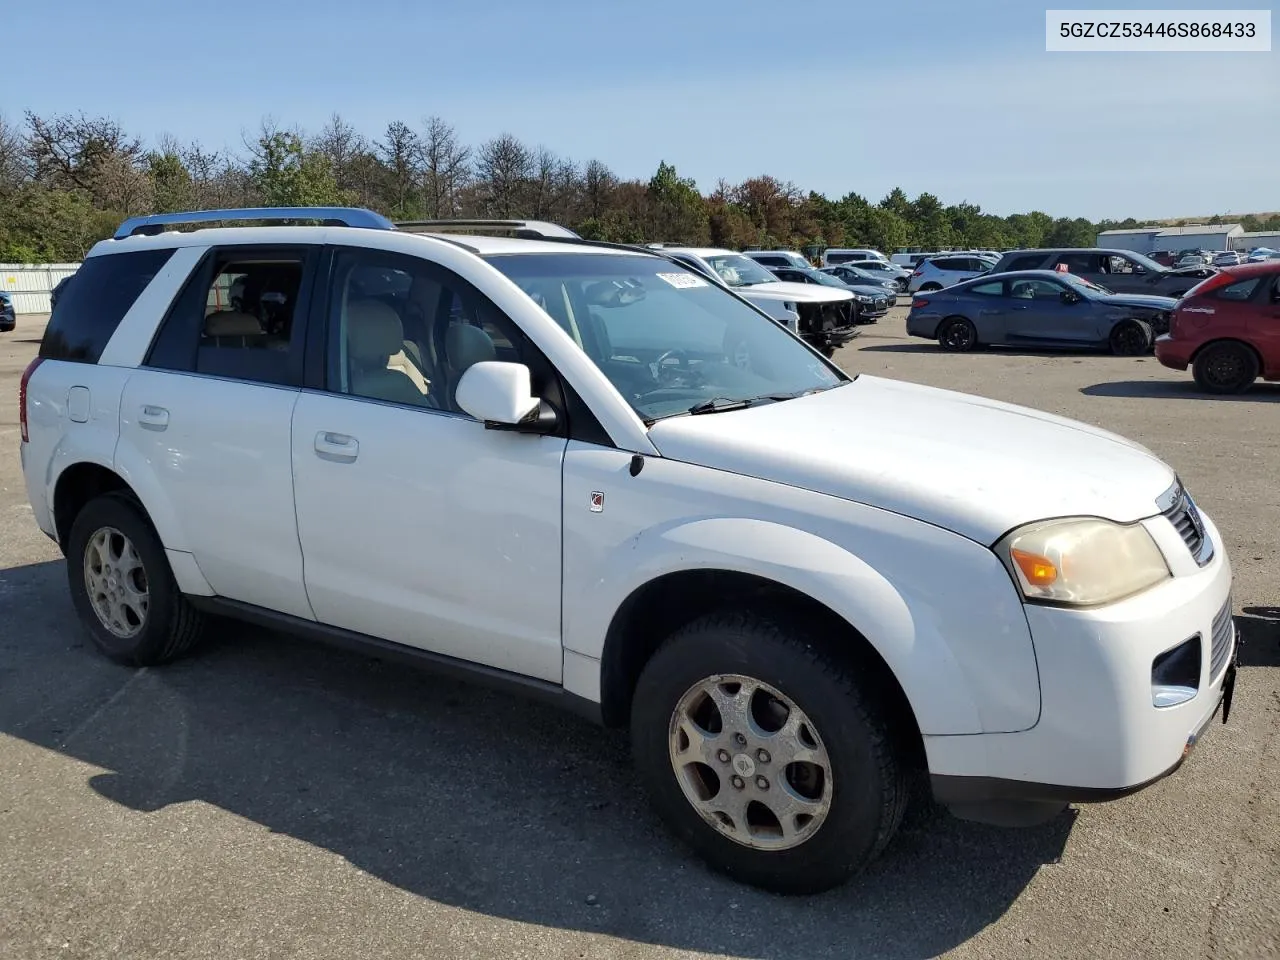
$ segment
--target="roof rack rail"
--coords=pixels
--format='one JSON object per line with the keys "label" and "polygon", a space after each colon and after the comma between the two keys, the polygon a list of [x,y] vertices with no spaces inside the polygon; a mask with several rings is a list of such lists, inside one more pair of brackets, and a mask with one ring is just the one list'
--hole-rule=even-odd
{"label": "roof rack rail", "polygon": [[326,225],[388,230],[395,229],[392,221],[366,208],[311,206],[218,209],[154,214],[126,219],[114,233],[114,239],[122,239],[135,235],[155,235],[163,232],[168,225],[178,224],[229,221],[273,221],[320,220]]}
{"label": "roof rack rail", "polygon": [[466,219],[429,219],[421,220],[396,221],[395,228],[408,232],[419,233],[511,233],[523,239],[565,238],[570,239],[580,239],[579,235],[567,228],[551,222],[531,220]]}

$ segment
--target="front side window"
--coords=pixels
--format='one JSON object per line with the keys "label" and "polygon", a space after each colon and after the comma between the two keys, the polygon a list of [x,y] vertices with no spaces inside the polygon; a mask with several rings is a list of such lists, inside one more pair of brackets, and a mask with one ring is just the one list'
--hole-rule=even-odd
{"label": "front side window", "polygon": [[778,325],[704,278],[658,258],[621,254],[558,253],[492,256],[487,260],[523,289],[576,342],[646,422],[734,401],[774,402],[770,398],[789,397],[837,386],[849,380]]}
{"label": "front side window", "polygon": [[1013,280],[1010,287],[1010,296],[1016,299],[1047,301],[1059,301],[1065,288],[1050,281],[1038,279]]}
{"label": "front side window", "polygon": [[[456,275],[425,260],[385,251],[344,249],[335,256],[330,299],[327,387],[350,396],[454,413],[464,413],[456,404],[454,391],[469,366],[482,361],[529,362],[525,340],[496,309]],[[550,313],[559,307],[538,292],[539,302]]]}

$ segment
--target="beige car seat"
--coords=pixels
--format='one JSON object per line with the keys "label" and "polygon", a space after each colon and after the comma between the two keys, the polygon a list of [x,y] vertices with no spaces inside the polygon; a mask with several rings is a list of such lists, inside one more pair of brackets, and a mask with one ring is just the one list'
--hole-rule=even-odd
{"label": "beige car seat", "polygon": [[351,393],[360,396],[419,406],[427,405],[427,384],[418,370],[416,378],[405,370],[411,365],[404,352],[405,345],[402,324],[396,313],[389,305],[377,300],[352,301],[348,306],[346,328]]}

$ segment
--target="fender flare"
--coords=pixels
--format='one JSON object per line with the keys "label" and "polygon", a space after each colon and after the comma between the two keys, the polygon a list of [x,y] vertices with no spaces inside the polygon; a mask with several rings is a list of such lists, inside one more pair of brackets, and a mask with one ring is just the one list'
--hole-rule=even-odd
{"label": "fender flare", "polygon": [[582,597],[565,597],[565,649],[602,662],[611,624],[628,599],[653,580],[674,573],[709,570],[719,570],[756,576],[789,587],[828,607],[865,638],[884,660],[905,692],[923,734],[982,733],[981,717],[964,675],[950,647],[930,622],[918,622],[898,590],[868,563],[842,547],[813,533],[764,520],[741,518],[708,518],[683,521],[646,531],[622,544],[599,568]]}

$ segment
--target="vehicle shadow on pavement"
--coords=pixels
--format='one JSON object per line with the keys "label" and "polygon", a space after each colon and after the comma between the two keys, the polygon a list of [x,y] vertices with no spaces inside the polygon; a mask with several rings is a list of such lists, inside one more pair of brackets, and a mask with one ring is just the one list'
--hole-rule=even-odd
{"label": "vehicle shadow on pavement", "polygon": [[1280,607],[1250,606],[1242,608],[1242,613],[1235,618],[1240,635],[1239,662],[1241,666],[1254,667],[1280,667]]}
{"label": "vehicle shadow on pavement", "polygon": [[1242,394],[1218,395],[1200,391],[1189,377],[1186,381],[1149,380],[1104,382],[1081,388],[1080,393],[1090,396],[1128,398],[1143,398],[1177,400],[1252,402],[1272,403],[1280,401],[1280,385],[1256,384]]}
{"label": "vehicle shadow on pavement", "polygon": [[110,664],[93,650],[73,617],[61,562],[0,571],[0,603],[23,628],[0,637],[0,731],[108,770],[88,780],[100,796],[142,812],[197,800],[340,855],[362,870],[421,897],[498,917],[676,948],[778,960],[870,956],[911,960],[946,953],[1004,915],[1042,865],[1059,860],[1074,821],[1073,810],[1040,827],[1012,831],[965,823],[926,805],[916,809],[884,856],[850,885],[817,897],[785,898],[761,893],[711,873],[665,832],[636,786],[625,736],[593,727],[550,707],[252,628],[225,623],[195,656],[164,668],[135,670]]}

